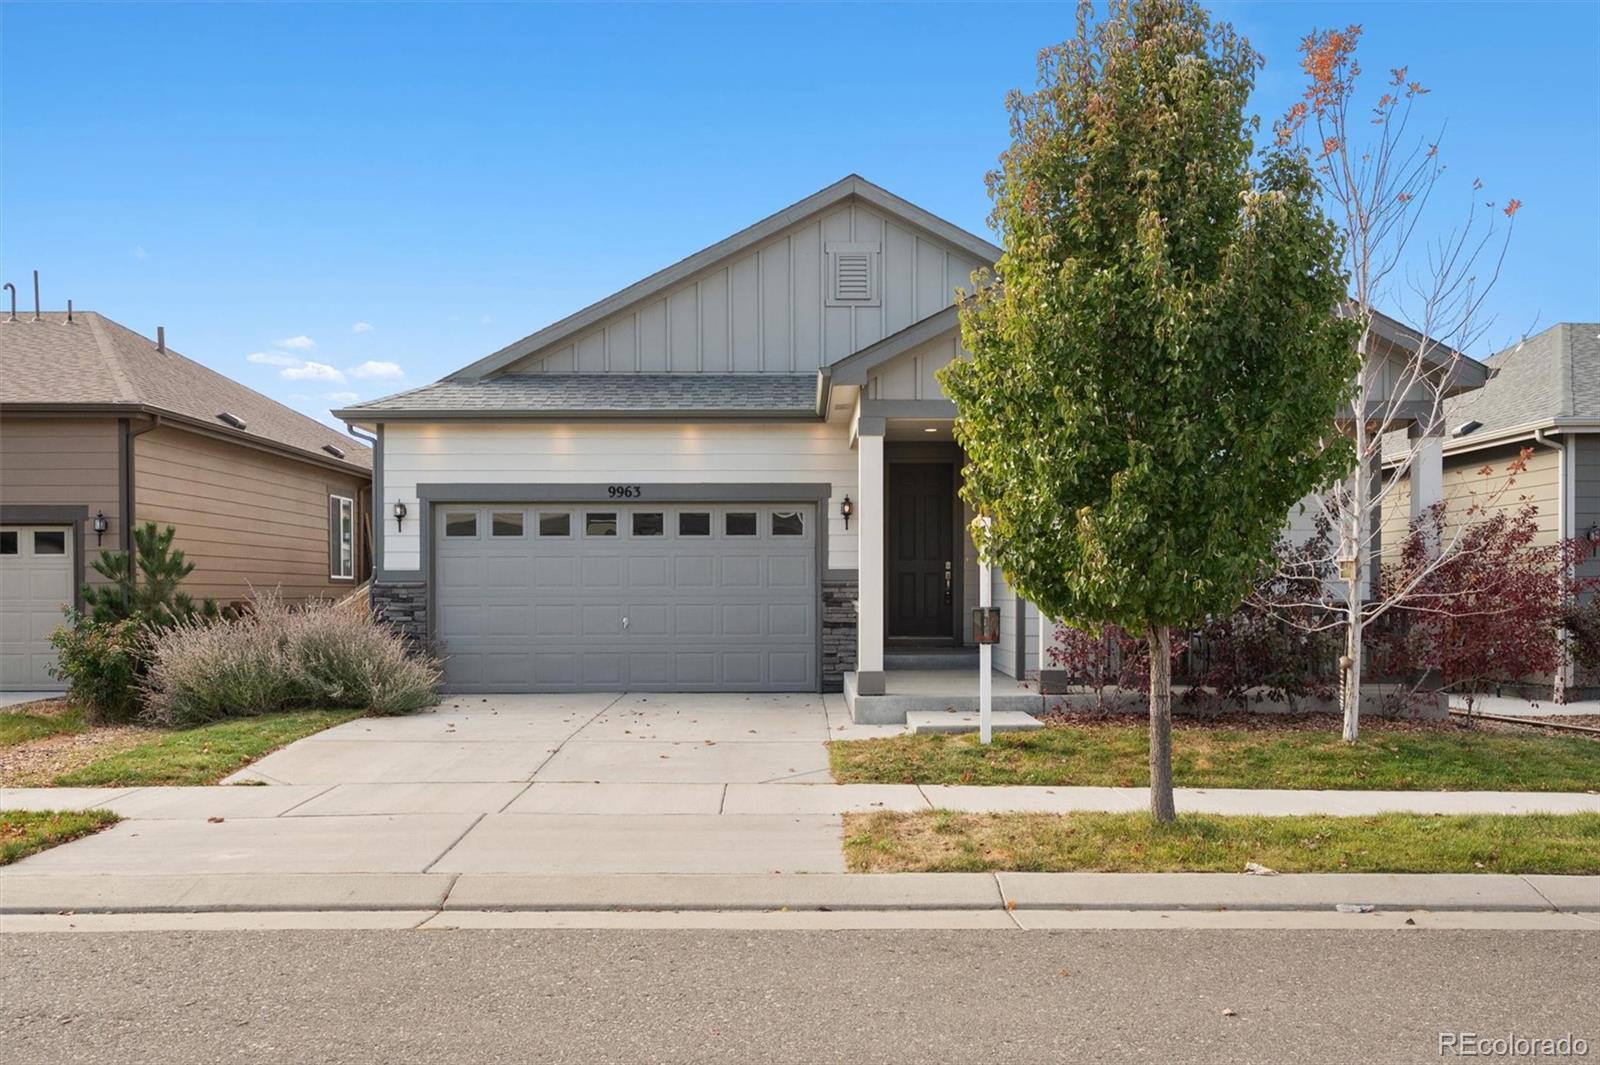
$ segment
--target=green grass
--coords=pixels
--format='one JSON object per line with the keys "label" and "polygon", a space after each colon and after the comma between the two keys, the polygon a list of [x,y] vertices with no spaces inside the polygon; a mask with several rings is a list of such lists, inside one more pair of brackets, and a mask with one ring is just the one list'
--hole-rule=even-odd
{"label": "green grass", "polygon": [[313,710],[232,719],[189,729],[154,733],[152,739],[54,777],[53,786],[210,785],[264,755],[295,740],[362,715],[356,710]]}
{"label": "green grass", "polygon": [[16,710],[0,711],[0,747],[7,747],[54,735],[85,732],[92,727],[80,707],[72,706],[58,712],[59,702],[51,699],[47,704],[52,712],[41,713],[30,710],[25,706]]}
{"label": "green grass", "polygon": [[[1592,791],[1600,789],[1600,743],[1581,737],[1496,733],[1446,725],[1437,729],[1367,728],[1358,744],[1346,745],[1335,730],[1232,728],[1177,724],[1174,729],[1173,766],[1175,785],[1191,787],[1412,790]],[[1053,726],[1036,732],[998,734],[986,750],[973,735],[911,735],[830,743],[830,762],[836,782],[1072,786],[1148,786],[1148,738],[1142,725]]]}
{"label": "green grass", "polygon": [[119,821],[118,816],[108,811],[34,811],[0,810],[0,866],[6,865],[38,852],[94,833]]}
{"label": "green grass", "polygon": [[884,812],[845,815],[845,854],[852,872],[980,872],[987,871],[1242,872],[1249,861],[1280,872],[1508,873],[1600,874],[1600,813],[1438,816],[1389,814],[1366,817],[1291,816],[1271,817],[1183,816],[1170,825],[1157,825],[1146,813],[972,814],[935,811],[914,813]]}

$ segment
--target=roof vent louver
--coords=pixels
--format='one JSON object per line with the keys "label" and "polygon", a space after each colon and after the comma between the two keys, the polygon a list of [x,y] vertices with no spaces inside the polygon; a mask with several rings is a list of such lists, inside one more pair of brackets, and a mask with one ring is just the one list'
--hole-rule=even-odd
{"label": "roof vent louver", "polygon": [[829,262],[829,287],[827,304],[831,306],[877,306],[879,301],[877,281],[879,250],[878,243],[854,242],[830,242],[826,249]]}
{"label": "roof vent louver", "polygon": [[240,430],[244,430],[248,427],[246,421],[227,411],[218,413],[217,418],[226,424]]}
{"label": "roof vent louver", "polygon": [[346,452],[337,446],[332,444],[324,444],[321,449],[334,457],[343,460],[346,456]]}
{"label": "roof vent louver", "polygon": [[1478,420],[1469,420],[1456,427],[1452,434],[1454,436],[1459,437],[1467,435],[1482,427],[1482,422]]}

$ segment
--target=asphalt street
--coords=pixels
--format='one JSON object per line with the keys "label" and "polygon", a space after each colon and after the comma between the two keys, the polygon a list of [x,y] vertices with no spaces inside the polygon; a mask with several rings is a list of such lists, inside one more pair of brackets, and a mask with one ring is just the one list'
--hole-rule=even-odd
{"label": "asphalt street", "polygon": [[745,931],[496,930],[196,932],[13,934],[0,937],[0,1046],[10,1063],[195,1062],[850,1062],[1440,1062],[1439,1032],[1586,1038],[1600,1056],[1600,932],[1460,931]]}

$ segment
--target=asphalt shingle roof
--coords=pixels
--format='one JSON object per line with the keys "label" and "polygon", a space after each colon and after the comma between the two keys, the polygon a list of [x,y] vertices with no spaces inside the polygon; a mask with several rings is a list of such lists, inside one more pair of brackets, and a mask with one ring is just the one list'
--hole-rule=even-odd
{"label": "asphalt shingle roof", "polygon": [[1600,418],[1600,323],[1563,323],[1554,326],[1487,360],[1495,373],[1483,387],[1467,393],[1450,402],[1447,430],[1452,432],[1468,421],[1480,421],[1483,426],[1457,439],[1468,439],[1493,432],[1565,418]]}
{"label": "asphalt shingle roof", "polygon": [[626,414],[643,412],[809,414],[815,411],[817,374],[637,373],[597,374],[563,373],[507,374],[478,380],[446,380],[345,409],[343,415],[398,413],[521,413]]}
{"label": "asphalt shingle roof", "polygon": [[[35,322],[30,314],[20,314],[14,323],[0,318],[0,405],[70,405],[123,407],[171,414],[303,452],[325,461],[342,461],[321,449],[330,444],[344,452],[344,464],[371,470],[372,450],[347,436],[167,348],[159,352],[155,342],[96,312],[76,311],[70,324],[64,312],[46,312]],[[225,411],[246,422],[242,431],[217,418]]]}

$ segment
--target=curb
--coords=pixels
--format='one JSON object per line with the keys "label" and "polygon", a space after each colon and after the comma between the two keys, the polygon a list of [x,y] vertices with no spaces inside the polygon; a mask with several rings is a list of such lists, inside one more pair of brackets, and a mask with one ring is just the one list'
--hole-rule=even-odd
{"label": "curb", "polygon": [[587,912],[610,911],[970,911],[993,910],[1330,911],[1342,903],[1387,910],[1455,912],[1600,912],[1600,877],[1479,874],[1289,874],[1259,878],[1229,873],[1122,874],[1114,873],[1004,873],[540,876],[415,874],[77,876],[0,876],[0,914],[269,912],[274,911],[414,911]]}

